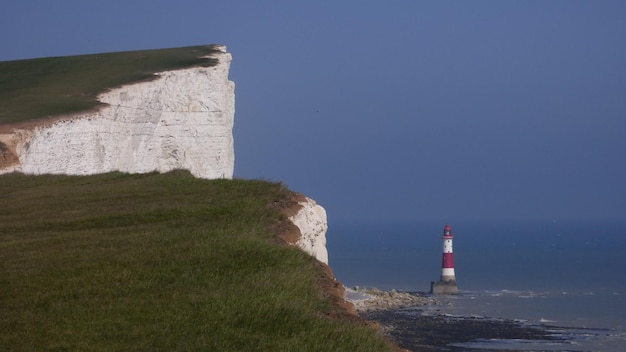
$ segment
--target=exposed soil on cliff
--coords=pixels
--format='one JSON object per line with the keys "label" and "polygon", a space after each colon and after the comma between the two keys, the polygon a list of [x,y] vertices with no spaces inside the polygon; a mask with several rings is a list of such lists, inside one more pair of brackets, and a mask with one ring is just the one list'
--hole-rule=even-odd
{"label": "exposed soil on cliff", "polygon": [[9,144],[5,143],[0,139],[0,169],[8,167],[19,164],[19,160],[17,156],[14,151]]}
{"label": "exposed soil on cliff", "polygon": [[[334,276],[331,269],[327,264],[317,261],[317,265],[319,270],[318,281],[320,289],[320,294],[324,297],[329,299],[333,306],[338,308],[323,314],[332,319],[340,319],[355,322],[364,325],[377,326],[376,323],[370,322],[357,315],[354,305],[345,299],[345,288]],[[298,203],[306,201],[306,196],[292,191],[286,200],[278,200],[269,205],[270,207],[280,211],[285,217],[275,224],[273,229],[280,244],[294,246],[301,236],[300,229],[290,221],[289,217],[294,216],[303,207]]]}
{"label": "exposed soil on cliff", "polygon": [[[326,264],[316,260],[316,265],[318,268],[318,277],[317,279],[320,295],[328,299],[334,308],[322,313],[329,319],[346,321],[361,325],[378,329],[382,332],[386,332],[389,344],[399,351],[407,351],[396,344],[386,330],[382,327],[376,321],[370,320],[364,315],[359,314],[354,304],[346,300],[346,289],[341,283],[337,281],[330,267]],[[268,205],[285,216],[274,224],[273,230],[277,237],[277,241],[283,245],[294,246],[301,236],[299,228],[292,223],[289,218],[297,214],[302,207],[299,203],[305,201],[306,197],[301,194],[294,192],[290,192],[290,196],[283,200],[278,200]]]}
{"label": "exposed soil on cliff", "polygon": [[306,199],[305,195],[290,191],[290,194],[288,198],[281,200],[275,200],[268,206],[271,208],[279,212],[284,215],[284,218],[274,224],[273,228],[273,232],[277,235],[277,239],[279,243],[287,245],[295,245],[301,236],[299,228],[288,219],[297,214],[302,207],[299,203],[305,201]]}

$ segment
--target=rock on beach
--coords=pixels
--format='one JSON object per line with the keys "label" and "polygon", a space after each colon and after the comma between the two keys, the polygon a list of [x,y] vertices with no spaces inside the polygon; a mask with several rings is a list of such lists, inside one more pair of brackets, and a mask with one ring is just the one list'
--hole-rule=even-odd
{"label": "rock on beach", "polygon": [[346,299],[354,305],[357,312],[364,312],[382,310],[392,310],[409,307],[414,307],[437,304],[439,303],[436,298],[428,296],[415,292],[405,292],[393,290],[389,291],[384,291],[377,289],[370,289],[355,287],[346,289]]}

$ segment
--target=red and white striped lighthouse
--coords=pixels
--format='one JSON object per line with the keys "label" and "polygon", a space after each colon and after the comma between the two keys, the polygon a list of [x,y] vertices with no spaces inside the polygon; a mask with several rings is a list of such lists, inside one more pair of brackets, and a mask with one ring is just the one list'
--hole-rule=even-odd
{"label": "red and white striped lighthouse", "polygon": [[443,234],[442,238],[443,242],[442,270],[441,275],[441,282],[456,282],[454,269],[453,250],[453,235],[451,232],[451,228],[447,223],[443,230]]}
{"label": "red and white striped lighthouse", "polygon": [[447,223],[443,230],[443,237],[442,235],[443,245],[442,268],[440,281],[436,282],[431,282],[431,293],[436,294],[458,294],[458,289],[455,276],[453,254],[453,235],[451,231],[451,228]]}

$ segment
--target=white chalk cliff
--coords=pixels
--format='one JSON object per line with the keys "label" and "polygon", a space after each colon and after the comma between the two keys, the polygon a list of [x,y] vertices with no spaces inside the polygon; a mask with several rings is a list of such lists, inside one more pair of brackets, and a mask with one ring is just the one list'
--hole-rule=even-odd
{"label": "white chalk cliff", "polygon": [[[231,57],[222,46],[217,46],[220,51],[210,56],[218,60],[216,65],[209,67],[198,67],[162,72],[154,80],[121,86],[102,94],[98,98],[105,106],[93,112],[72,115],[54,122],[39,125],[29,129],[17,129],[10,133],[0,134],[0,157],[11,154],[10,162],[0,163],[0,174],[15,171],[31,174],[53,174],[86,175],[118,171],[132,173],[165,172],[177,169],[186,169],[198,178],[232,178],[234,167],[233,123],[234,119],[234,83],[228,79]],[[309,197],[300,203],[301,208],[290,219],[300,230],[301,236],[296,245],[322,262],[328,264],[328,255],[326,244],[327,219],[325,210]],[[8,153],[6,145],[13,151]]]}
{"label": "white chalk cliff", "polygon": [[306,197],[304,201],[299,202],[301,207],[297,213],[289,218],[293,224],[297,226],[300,230],[301,236],[296,245],[323,263],[328,264],[328,254],[326,246],[327,217],[325,209],[319,205],[312,199]]}
{"label": "white chalk cliff", "polygon": [[5,171],[20,171],[27,174],[57,174],[84,175],[117,171],[133,173],[142,173],[154,171],[165,172],[175,169],[186,169],[198,178],[232,178],[234,166],[234,151],[232,130],[234,118],[234,83],[228,79],[231,56],[223,47],[218,47],[221,51],[210,56],[218,60],[217,65],[210,67],[197,67],[161,72],[155,80],[122,86],[100,95],[98,99],[107,105],[94,112],[73,115],[50,125],[40,126],[30,130],[17,130],[10,136],[4,136],[5,144],[14,145],[20,164],[7,166]]}

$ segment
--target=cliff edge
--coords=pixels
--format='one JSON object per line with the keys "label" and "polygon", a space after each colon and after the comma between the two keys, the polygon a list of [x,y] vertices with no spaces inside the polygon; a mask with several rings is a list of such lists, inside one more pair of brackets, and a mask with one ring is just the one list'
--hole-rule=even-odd
{"label": "cliff edge", "polygon": [[131,173],[164,172],[176,169],[186,169],[198,178],[232,178],[234,166],[234,151],[232,130],[234,119],[234,83],[227,78],[232,57],[223,46],[214,46],[217,50],[209,56],[217,62],[211,67],[193,67],[157,73],[156,79],[121,86],[100,94],[97,99],[104,105],[94,111],[55,117],[54,119],[12,126],[4,126],[0,133],[0,173],[18,171],[27,174],[55,174],[84,175],[118,171]]}
{"label": "cliff edge", "polygon": [[316,259],[319,266],[319,282],[322,294],[337,306],[342,307],[342,313],[337,313],[339,318],[365,325],[371,324],[358,316],[354,305],[346,299],[346,289],[335,277],[328,263],[328,254],[326,246],[327,217],[325,209],[310,198],[292,191],[291,197],[284,201],[274,203],[272,206],[286,216],[286,221],[281,221],[275,225],[274,231],[278,239],[282,244],[290,246],[297,246]]}
{"label": "cliff edge", "polygon": [[[210,179],[232,178],[234,166],[233,128],[234,118],[234,83],[228,79],[231,57],[224,46],[211,46],[215,49],[206,57],[211,59],[212,65],[175,69],[156,73],[154,79],[122,85],[98,95],[99,107],[90,111],[17,124],[0,125],[0,174],[15,171],[33,175],[48,174],[87,175],[117,171],[130,173],[165,172],[177,169],[189,170],[194,177]],[[325,210],[313,200],[295,192],[291,200],[275,206],[288,217],[276,231],[281,241],[290,246],[297,246],[318,260],[320,265],[320,277],[325,293],[352,315],[355,308],[345,300],[345,289],[334,277],[328,263],[328,252],[326,246],[327,219]]]}
{"label": "cliff edge", "polygon": [[[233,128],[234,118],[234,83],[227,78],[232,58],[224,46],[213,46],[214,50],[207,57],[211,59],[211,66],[197,66],[160,71],[155,78],[112,88],[96,96],[100,104],[92,110],[64,115],[56,115],[47,119],[0,125],[0,173],[18,172],[35,175],[46,174],[89,175],[118,171],[128,173],[166,172],[179,169],[188,170],[194,177],[209,179],[232,178],[234,166]],[[332,319],[349,321],[362,325],[374,325],[357,316],[354,304],[347,301],[345,288],[335,278],[329,265],[326,244],[327,219],[325,210],[313,200],[300,194],[292,192],[289,198],[270,205],[286,216],[274,226],[277,241],[287,246],[297,246],[316,259],[313,263],[316,269],[316,280],[320,289],[319,294],[340,309],[330,309],[320,313]]]}

